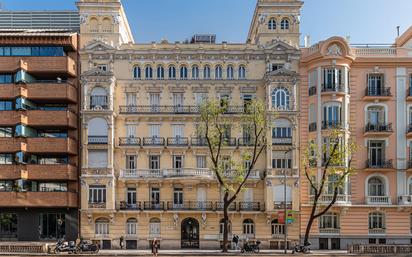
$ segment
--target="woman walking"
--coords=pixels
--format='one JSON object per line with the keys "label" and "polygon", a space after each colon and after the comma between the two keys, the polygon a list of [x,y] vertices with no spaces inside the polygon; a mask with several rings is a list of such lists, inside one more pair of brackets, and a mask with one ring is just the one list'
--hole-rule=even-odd
{"label": "woman walking", "polygon": [[154,238],[152,242],[152,252],[153,256],[157,256],[158,254],[158,246],[159,248],[158,242],[156,238]]}

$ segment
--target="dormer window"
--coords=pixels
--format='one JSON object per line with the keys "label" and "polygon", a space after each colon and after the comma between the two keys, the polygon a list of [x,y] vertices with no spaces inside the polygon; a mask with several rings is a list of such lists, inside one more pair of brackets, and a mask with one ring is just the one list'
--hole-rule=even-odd
{"label": "dormer window", "polygon": [[284,30],[288,30],[289,28],[289,20],[287,18],[283,18],[281,21],[281,29]]}
{"label": "dormer window", "polygon": [[271,71],[275,71],[281,69],[283,66],[283,64],[271,64]]}
{"label": "dormer window", "polygon": [[268,29],[271,30],[275,30],[276,28],[276,20],[273,18],[271,18],[268,23]]}

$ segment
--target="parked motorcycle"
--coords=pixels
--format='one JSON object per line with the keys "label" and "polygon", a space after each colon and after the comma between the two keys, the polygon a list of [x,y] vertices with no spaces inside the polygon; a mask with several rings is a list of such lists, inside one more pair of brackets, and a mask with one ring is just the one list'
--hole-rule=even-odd
{"label": "parked motorcycle", "polygon": [[297,253],[303,253],[305,254],[310,252],[310,247],[311,243],[307,241],[308,242],[305,242],[303,246],[301,245],[296,245],[294,249],[292,250],[292,254]]}
{"label": "parked motorcycle", "polygon": [[95,253],[95,254],[99,252],[99,245],[88,241],[82,240],[81,239],[78,245],[79,251],[81,253],[88,252]]}
{"label": "parked motorcycle", "polygon": [[74,241],[66,241],[63,239],[59,239],[55,246],[54,251],[52,252],[57,253],[65,252],[72,253],[78,253],[79,251],[79,249]]}
{"label": "parked motorcycle", "polygon": [[241,253],[250,252],[257,253],[255,254],[259,253],[260,249],[260,245],[261,243],[260,241],[256,241],[256,243],[252,243],[254,244],[247,242],[246,241],[241,249]]}

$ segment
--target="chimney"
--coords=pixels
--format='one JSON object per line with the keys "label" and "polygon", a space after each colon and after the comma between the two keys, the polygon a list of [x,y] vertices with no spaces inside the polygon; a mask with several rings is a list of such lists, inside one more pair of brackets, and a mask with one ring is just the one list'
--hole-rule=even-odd
{"label": "chimney", "polygon": [[400,26],[395,27],[397,28],[397,37],[401,36],[400,35]]}
{"label": "chimney", "polygon": [[310,35],[306,35],[304,38],[304,47],[309,47],[310,45]]}

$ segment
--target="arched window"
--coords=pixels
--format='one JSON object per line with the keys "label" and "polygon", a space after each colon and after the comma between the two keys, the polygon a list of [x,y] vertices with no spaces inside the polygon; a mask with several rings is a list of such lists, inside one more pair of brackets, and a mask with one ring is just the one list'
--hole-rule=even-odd
{"label": "arched window", "polygon": [[164,79],[164,70],[163,66],[159,65],[158,67],[157,65],[157,79],[162,80]]}
{"label": "arched window", "polygon": [[219,65],[218,64],[215,68],[215,79],[222,79],[222,73],[223,71],[221,66]]}
{"label": "arched window", "polygon": [[246,70],[245,66],[241,65],[239,68],[238,74],[238,78],[241,79],[246,79]]}
{"label": "arched window", "polygon": [[199,79],[199,67],[196,65],[195,64],[192,68],[192,79],[197,80],[195,79]]}
{"label": "arched window", "polygon": [[108,235],[109,233],[109,220],[106,218],[97,218],[95,222],[95,234],[98,235]]}
{"label": "arched window", "polygon": [[252,219],[245,219],[243,222],[243,233],[246,238],[254,238],[255,236],[255,227],[254,223]]}
{"label": "arched window", "polygon": [[289,108],[290,99],[289,92],[286,88],[280,87],[279,88],[275,88],[272,92],[272,108],[284,110],[288,110]]}
{"label": "arched window", "polygon": [[281,224],[278,219],[273,219],[271,222],[271,231],[272,237],[276,237],[279,236],[284,235],[285,231],[284,226],[284,224]]}
{"label": "arched window", "polygon": [[209,65],[205,65],[204,69],[204,73],[203,75],[204,79],[210,79],[211,77],[211,70]]}
{"label": "arched window", "polygon": [[129,218],[126,223],[126,234],[129,235],[136,235],[137,233],[137,220],[134,218]]}
{"label": "arched window", "polygon": [[368,220],[369,225],[369,229],[385,229],[385,217],[384,213],[378,212],[372,212],[370,213],[369,214]]}
{"label": "arched window", "polygon": [[170,66],[169,67],[168,75],[169,79],[176,79],[176,70],[175,66],[172,65]]}
{"label": "arched window", "polygon": [[273,18],[271,18],[268,22],[268,29],[271,30],[275,30],[276,28],[276,20]]}
{"label": "arched window", "polygon": [[283,18],[281,21],[281,29],[284,30],[288,30],[289,28],[289,20],[287,18]]}
{"label": "arched window", "polygon": [[184,80],[188,78],[188,70],[186,66],[181,66],[180,69],[180,79],[183,79]]}
{"label": "arched window", "polygon": [[90,101],[90,108],[93,109],[98,108],[107,109],[107,93],[105,89],[101,87],[94,87],[91,92]]}
{"label": "arched window", "polygon": [[160,220],[161,219],[155,218],[151,218],[149,224],[149,236],[152,237],[159,237],[161,233]]}
{"label": "arched window", "polygon": [[146,80],[153,79],[153,68],[150,66],[146,66],[145,71],[145,78]]}
{"label": "arched window", "polygon": [[368,196],[384,196],[386,195],[385,184],[383,179],[375,176],[376,177],[371,177],[368,181]]}
{"label": "arched window", "polygon": [[90,33],[91,32],[98,32],[99,30],[99,26],[97,18],[91,18],[89,22]]}
{"label": "arched window", "polygon": [[138,66],[134,66],[133,69],[133,79],[137,80],[141,79],[141,68]]}
{"label": "arched window", "polygon": [[102,31],[105,32],[112,32],[113,30],[112,22],[111,19],[106,17],[106,18],[103,19],[102,24]]}
{"label": "arched window", "polygon": [[227,79],[234,79],[234,69],[232,65],[229,65],[227,68]]}
{"label": "arched window", "polygon": [[[220,223],[219,228],[219,234],[222,235],[223,235],[224,231],[224,221],[225,220],[221,219],[219,225]],[[232,232],[232,228],[231,223],[232,222],[228,221],[228,228],[229,234],[228,232],[229,236]]]}

